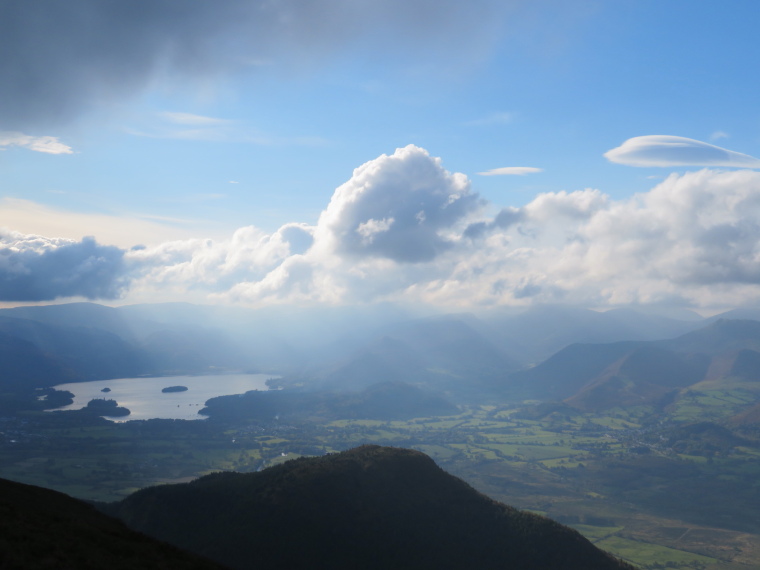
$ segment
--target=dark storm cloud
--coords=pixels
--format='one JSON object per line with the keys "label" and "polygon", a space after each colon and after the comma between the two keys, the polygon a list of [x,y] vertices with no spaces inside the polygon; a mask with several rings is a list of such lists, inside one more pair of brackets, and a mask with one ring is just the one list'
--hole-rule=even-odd
{"label": "dark storm cloud", "polygon": [[45,301],[65,297],[84,297],[90,299],[117,299],[127,284],[122,250],[116,247],[99,245],[93,238],[85,238],[78,242],[12,233],[0,234],[0,301]]}
{"label": "dark storm cloud", "polygon": [[[347,47],[348,41],[365,48],[367,53],[419,58],[421,54],[437,55],[441,49],[450,56],[476,50],[493,26],[494,15],[515,2],[500,3],[489,0],[477,0],[465,4],[452,0],[385,0],[381,2],[366,0],[227,0],[222,2],[173,0],[75,0],[57,1],[1,0],[0,15],[0,129],[10,130],[42,127],[71,119],[91,105],[134,96],[157,78],[203,77],[264,61],[278,65],[301,66]],[[480,34],[469,34],[477,26]]]}

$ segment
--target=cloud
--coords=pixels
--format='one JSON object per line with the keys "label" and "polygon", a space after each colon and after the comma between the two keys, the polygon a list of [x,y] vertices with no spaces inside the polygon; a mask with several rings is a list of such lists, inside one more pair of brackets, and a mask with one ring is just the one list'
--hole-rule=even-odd
{"label": "cloud", "polygon": [[100,242],[125,248],[132,247],[137,239],[148,245],[156,245],[164,242],[190,238],[199,234],[212,235],[219,238],[222,234],[206,221],[181,220],[162,218],[134,213],[121,215],[97,213],[81,213],[51,208],[28,200],[4,197],[0,199],[0,220],[12,229],[21,233],[54,236],[76,241],[80,240],[87,235],[96,235]]}
{"label": "cloud", "polygon": [[729,138],[730,136],[729,134],[723,131],[716,131],[711,134],[710,139],[713,140],[718,140],[724,138]]}
{"label": "cloud", "polygon": [[230,124],[232,121],[225,119],[216,118],[181,112],[164,112],[160,114],[163,118],[172,123],[184,125],[207,126],[215,126]]}
{"label": "cloud", "polygon": [[719,167],[752,168],[760,168],[760,159],[699,141],[683,137],[660,135],[651,135],[631,138],[618,147],[607,152],[603,155],[611,162],[630,166],[649,167],[698,166]]}
{"label": "cloud", "polygon": [[478,175],[486,176],[509,175],[516,175],[523,176],[529,174],[538,173],[544,171],[540,168],[532,167],[502,167],[478,173]]}
{"label": "cloud", "polygon": [[[463,223],[480,210],[474,208],[452,225],[445,225],[447,247],[410,261],[395,249],[373,250],[379,238],[413,224],[409,215],[401,224],[398,210],[375,206],[372,181],[386,181],[399,172],[414,173],[414,185],[400,186],[388,194],[389,202],[409,202],[424,175],[415,160],[435,162],[420,149],[408,147],[359,168],[350,181],[338,189],[314,232],[314,245],[298,254],[282,253],[256,278],[241,279],[227,289],[211,284],[214,299],[257,304],[284,303],[400,301],[426,303],[447,307],[462,307],[566,302],[598,307],[660,303],[713,307],[760,302],[760,173],[749,171],[722,172],[707,170],[671,176],[648,192],[618,202],[596,189],[539,194],[525,206],[503,208],[495,217]],[[448,180],[440,171],[436,167],[426,177],[431,181]],[[333,214],[337,214],[339,232],[333,233]],[[367,197],[360,191],[364,181],[369,182]],[[460,180],[458,188],[466,188],[466,180]],[[343,209],[354,200],[356,208]],[[215,275],[211,265],[206,274]]]}
{"label": "cloud", "polygon": [[9,129],[45,128],[72,119],[94,105],[105,105],[130,98],[160,83],[207,86],[221,74],[244,70],[254,74],[262,60],[281,69],[296,70],[316,64],[351,47],[369,55],[382,52],[382,58],[406,61],[413,52],[415,63],[428,56],[440,61],[442,52],[447,62],[478,57],[486,44],[496,41],[503,15],[519,1],[474,0],[465,5],[455,0],[420,0],[410,3],[404,0],[317,0],[306,2],[299,0],[229,0],[221,3],[166,0],[71,0],[51,3],[43,10],[25,0],[4,0],[0,5],[0,53],[14,56],[0,58],[0,126]]}
{"label": "cloud", "polygon": [[502,209],[493,220],[487,221],[479,221],[468,225],[462,236],[471,239],[476,239],[497,229],[506,229],[519,222],[524,218],[524,212],[517,208],[511,207]]}
{"label": "cloud", "polygon": [[564,302],[601,306],[675,302],[686,305],[720,307],[760,301],[760,182],[760,173],[749,171],[721,172],[706,170],[671,176],[650,191],[627,200],[615,201],[597,190],[541,194],[522,208],[511,210],[508,222],[479,229],[477,247],[456,261],[447,279],[415,285],[416,293],[440,305],[478,299],[487,304],[512,304]]}
{"label": "cloud", "polygon": [[322,146],[327,142],[324,138],[313,136],[301,136],[285,137],[273,136],[237,123],[231,120],[203,116],[187,113],[164,112],[157,115],[163,120],[156,124],[154,115],[138,128],[130,127],[124,128],[125,132],[134,136],[161,139],[178,139],[176,140],[253,144],[263,146],[275,146],[279,145],[298,146]]}
{"label": "cloud", "polygon": [[408,146],[360,165],[349,180],[337,188],[315,227],[292,222],[270,233],[251,226],[238,229],[227,239],[180,239],[133,249],[105,248],[88,239],[80,241],[5,233],[0,261],[1,291],[6,299],[20,298],[26,289],[35,299],[69,295],[113,297],[129,286],[130,299],[161,300],[189,298],[261,305],[276,303],[352,303],[397,301],[453,307],[571,303],[596,307],[663,303],[714,308],[760,303],[760,172],[745,170],[718,171],[707,169],[669,176],[648,191],[619,201],[597,189],[542,193],[521,207],[504,207],[494,216],[485,215],[484,201],[472,191],[465,175],[446,171],[441,162],[419,147]]}
{"label": "cloud", "polygon": [[114,299],[119,297],[128,283],[123,257],[125,251],[112,246],[101,246],[92,238],[85,238],[79,242],[57,238],[51,239],[33,235],[26,235],[15,232],[0,231],[0,301],[46,301],[64,297],[84,297],[90,299]]}
{"label": "cloud", "polygon": [[316,237],[338,253],[344,255],[381,257],[400,262],[429,261],[452,246],[452,240],[446,235],[482,205],[479,197],[470,191],[469,182],[463,174],[452,174],[444,170],[439,159],[430,157],[424,149],[411,145],[397,150],[392,156],[384,155],[363,165],[355,170],[351,179],[336,190],[327,209],[320,215]]}
{"label": "cloud", "polygon": [[15,146],[25,148],[29,150],[50,154],[73,154],[73,149],[64,143],[61,143],[57,137],[49,136],[32,136],[13,131],[2,131],[0,134],[0,150],[4,147],[10,147]]}

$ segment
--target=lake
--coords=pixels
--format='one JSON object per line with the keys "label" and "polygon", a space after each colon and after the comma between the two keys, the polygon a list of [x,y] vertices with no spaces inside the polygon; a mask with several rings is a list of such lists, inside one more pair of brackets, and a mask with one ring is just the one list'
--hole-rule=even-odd
{"label": "lake", "polygon": [[[132,412],[129,416],[113,417],[103,416],[117,422],[152,419],[172,419],[199,420],[207,417],[198,413],[208,399],[223,395],[242,394],[251,390],[268,390],[267,380],[279,376],[264,374],[225,374],[220,375],[152,377],[128,378],[61,384],[53,387],[57,390],[65,390],[74,394],[74,403],[67,406],[48,411],[82,409],[93,399],[109,399],[116,400],[119,406],[127,408]],[[186,386],[188,391],[162,393],[162,389],[174,386]],[[103,392],[103,388],[109,388],[110,392]]]}

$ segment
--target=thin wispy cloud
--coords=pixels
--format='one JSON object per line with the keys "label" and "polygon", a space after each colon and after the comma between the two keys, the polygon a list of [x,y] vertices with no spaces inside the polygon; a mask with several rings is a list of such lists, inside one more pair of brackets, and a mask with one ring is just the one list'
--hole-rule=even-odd
{"label": "thin wispy cloud", "polygon": [[186,113],[170,113],[164,112],[157,115],[161,119],[157,122],[146,121],[140,128],[128,127],[124,128],[124,132],[134,136],[158,139],[169,139],[189,141],[228,143],[250,144],[260,146],[307,146],[311,147],[322,146],[328,143],[327,139],[319,136],[283,136],[271,135],[232,120],[209,117]]}
{"label": "thin wispy cloud", "polygon": [[608,151],[603,155],[611,162],[630,166],[645,167],[665,167],[688,166],[751,168],[760,168],[760,159],[751,156],[685,137],[662,135],[651,135],[631,138],[627,140],[620,146]]}
{"label": "thin wispy cloud", "polygon": [[726,138],[729,138],[730,136],[729,134],[723,131],[716,131],[711,134],[710,139],[711,140],[718,140]]}
{"label": "thin wispy cloud", "polygon": [[186,239],[198,234],[218,236],[218,232],[210,222],[172,218],[137,212],[113,213],[90,213],[62,210],[28,200],[6,197],[0,199],[0,224],[22,233],[44,236],[52,236],[77,241],[88,235],[96,235],[98,242],[128,248],[138,242],[153,245],[173,240]]}
{"label": "thin wispy cloud", "polygon": [[199,126],[213,126],[228,125],[234,122],[230,120],[212,117],[203,116],[195,114],[180,112],[163,112],[159,115],[167,121],[175,124]]}
{"label": "thin wispy cloud", "polygon": [[543,171],[543,169],[534,167],[514,166],[512,167],[505,167],[497,168],[482,172],[478,172],[477,174],[483,176],[494,176],[511,175],[524,176],[530,174],[539,173]]}
{"label": "thin wispy cloud", "polygon": [[63,154],[73,154],[73,149],[69,146],[61,142],[57,137],[49,136],[31,136],[20,132],[10,131],[0,132],[0,150],[10,147],[18,147],[37,152],[56,155]]}

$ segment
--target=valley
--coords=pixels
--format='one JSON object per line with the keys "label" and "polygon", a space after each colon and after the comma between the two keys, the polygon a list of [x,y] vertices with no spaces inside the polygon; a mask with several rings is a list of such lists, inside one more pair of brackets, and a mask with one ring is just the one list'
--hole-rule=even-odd
{"label": "valley", "polygon": [[[572,526],[601,548],[643,569],[751,570],[760,558],[760,523],[757,518],[760,472],[760,322],[751,318],[667,319],[629,312],[598,313],[560,308],[533,309],[518,315],[444,315],[414,318],[407,314],[392,322],[343,323],[341,314],[319,313],[330,329],[300,346],[301,331],[287,333],[248,313],[232,323],[212,308],[172,307],[114,309],[86,304],[0,311],[5,334],[24,350],[7,349],[0,375],[0,477],[61,491],[74,497],[103,502],[120,501],[149,486],[190,481],[218,471],[256,472],[302,457],[322,457],[367,444],[417,450],[491,498]],[[268,390],[229,390],[208,386],[210,399],[192,408],[209,419],[144,419],[129,413],[129,397],[117,389],[127,372],[138,373],[129,387],[138,401],[191,397],[220,374],[242,371],[266,374]],[[51,388],[64,382],[70,391],[88,387],[91,400],[79,410],[43,411],[72,403],[73,393]],[[93,338],[111,351],[94,359],[87,358]],[[165,385],[191,387],[176,394],[160,392]],[[118,414],[119,424],[102,418]],[[355,330],[351,343],[340,341]],[[755,317],[747,312],[727,316]]]}
{"label": "valley", "polygon": [[605,414],[542,414],[540,407],[516,408],[491,405],[467,408],[457,415],[388,421],[368,420],[233,422],[212,419],[204,422],[153,420],[116,424],[92,420],[80,425],[32,414],[23,419],[4,418],[2,429],[5,439],[0,449],[0,476],[56,489],[78,497],[103,501],[118,500],[147,485],[186,481],[217,470],[254,471],[304,455],[320,455],[371,443],[417,449],[427,454],[448,471],[463,478],[484,493],[504,503],[543,514],[577,529],[600,547],[644,568],[699,568],[720,570],[751,568],[760,551],[760,529],[756,517],[760,471],[760,446],[750,440],[702,442],[703,448],[688,447],[689,435],[664,439],[668,425],[646,425],[651,409],[617,409]]}

